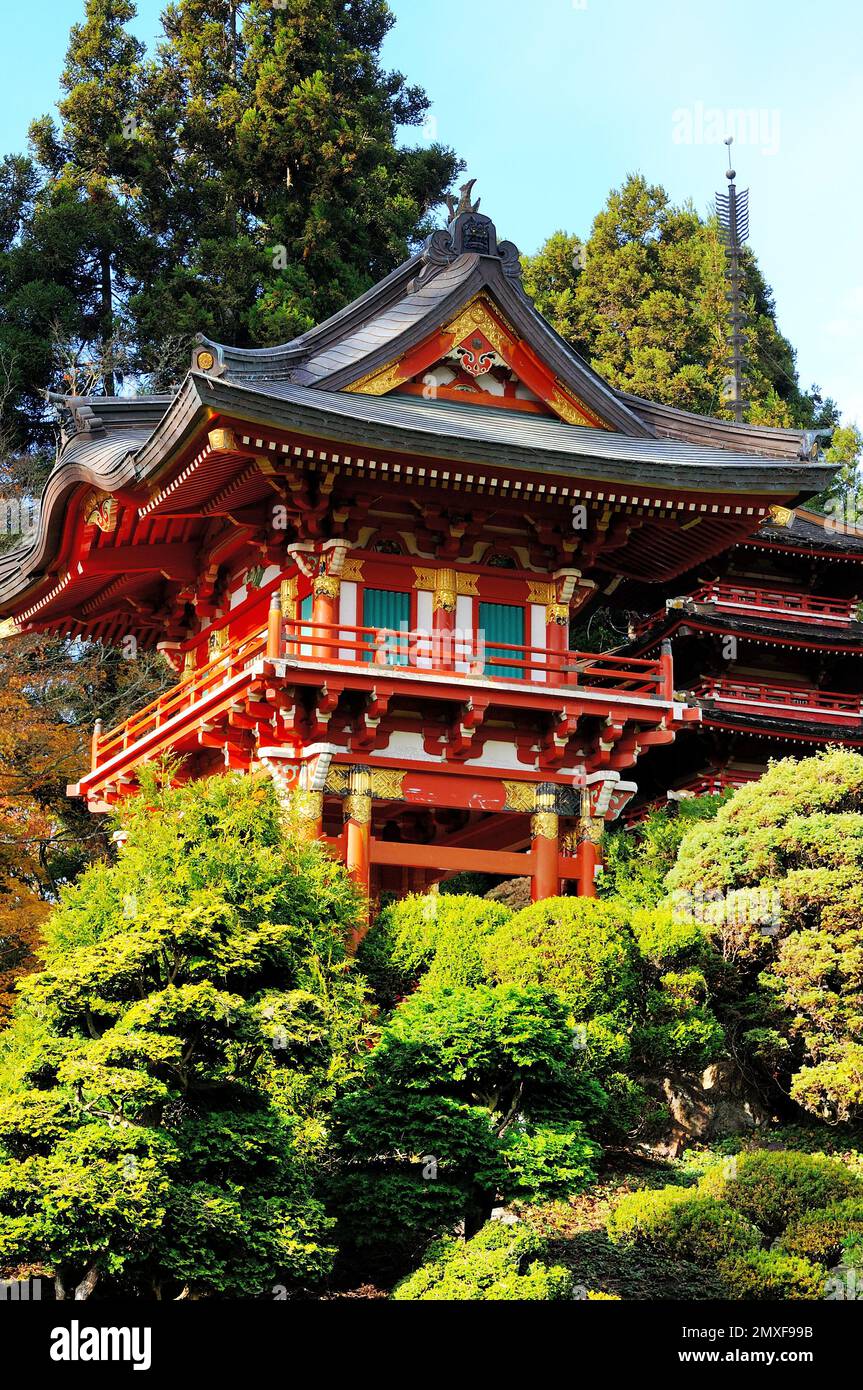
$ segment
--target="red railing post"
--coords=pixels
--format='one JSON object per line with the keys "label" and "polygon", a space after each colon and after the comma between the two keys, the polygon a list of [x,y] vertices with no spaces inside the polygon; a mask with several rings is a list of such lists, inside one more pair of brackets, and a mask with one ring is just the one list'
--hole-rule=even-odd
{"label": "red railing post", "polygon": [[281,654],[281,629],[282,621],[281,600],[279,590],[277,589],[272,593],[268,615],[266,657],[270,659],[277,659]]}
{"label": "red railing post", "polygon": [[672,648],[670,640],[664,640],[661,645],[660,670],[660,687],[659,691],[661,698],[671,701],[674,696],[674,681]]}
{"label": "red railing post", "polygon": [[103,723],[100,717],[95,720],[91,743],[91,771],[95,770],[98,766],[99,752],[99,746],[103,729]]}

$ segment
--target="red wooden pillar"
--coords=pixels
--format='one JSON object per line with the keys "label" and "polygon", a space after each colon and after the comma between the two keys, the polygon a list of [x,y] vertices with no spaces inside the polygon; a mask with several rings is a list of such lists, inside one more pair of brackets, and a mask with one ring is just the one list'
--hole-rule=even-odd
{"label": "red wooden pillar", "polygon": [[455,630],[457,595],[457,579],[453,570],[436,570],[433,600],[433,625],[432,662],[435,669],[453,669],[455,662]]}
{"label": "red wooden pillar", "polygon": [[546,606],[546,644],[549,654],[546,659],[547,665],[547,683],[553,685],[565,684],[567,677],[563,670],[564,658],[569,646],[569,605],[555,602]]}
{"label": "red wooden pillar", "polygon": [[[371,885],[371,862],[370,849],[372,810],[371,779],[369,771],[364,768],[351,768],[349,791],[344,804],[345,826],[344,835],[346,868],[368,903]],[[366,906],[365,918],[354,938],[356,945],[368,929],[368,906]]]}
{"label": "red wooden pillar", "polygon": [[278,658],[281,654],[281,634],[282,614],[280,593],[277,589],[271,596],[268,618],[266,654],[268,658]]}
{"label": "red wooden pillar", "polygon": [[576,856],[578,869],[577,892],[579,896],[596,897],[596,869],[601,861],[601,842],[604,822],[586,814],[580,819],[578,832],[579,840]]}
{"label": "red wooden pillar", "polygon": [[559,895],[560,890],[559,869],[559,817],[555,809],[556,802],[554,789],[540,786],[537,791],[536,810],[531,820],[531,838],[534,863],[532,881],[532,901],[536,902]]}
{"label": "red wooden pillar", "polygon": [[[338,635],[335,626],[338,622],[340,587],[340,580],[338,576],[329,574],[324,571],[316,575],[313,582],[312,634],[313,638],[311,650],[313,658],[326,662],[335,662],[338,658]],[[324,630],[318,631],[318,625],[322,625]]]}

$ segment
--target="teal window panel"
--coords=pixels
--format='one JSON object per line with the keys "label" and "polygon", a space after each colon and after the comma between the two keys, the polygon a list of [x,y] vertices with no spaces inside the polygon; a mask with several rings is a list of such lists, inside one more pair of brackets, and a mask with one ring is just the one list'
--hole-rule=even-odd
{"label": "teal window panel", "polygon": [[[410,623],[411,594],[404,592],[365,588],[363,595],[363,611],[362,626],[368,628],[385,629],[405,635],[399,640],[391,636],[387,646],[387,665],[404,666],[409,664],[407,635]],[[374,651],[364,652],[364,661],[374,661]],[[364,641],[373,642],[372,634],[366,634]]]}
{"label": "teal window panel", "polygon": [[525,651],[504,652],[496,651],[492,643],[501,643],[523,648],[525,627],[525,610],[522,606],[479,602],[479,628],[485,639],[485,674],[510,679],[525,679],[525,668],[508,664],[508,660],[524,661]]}

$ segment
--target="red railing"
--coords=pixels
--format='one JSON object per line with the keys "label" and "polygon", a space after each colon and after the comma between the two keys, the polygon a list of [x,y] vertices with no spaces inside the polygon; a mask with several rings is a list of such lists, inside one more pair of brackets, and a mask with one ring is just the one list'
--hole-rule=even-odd
{"label": "red railing", "polygon": [[227,644],[207,665],[185,675],[181,683],[132,716],[123,724],[105,734],[95,733],[93,743],[93,766],[101,765],[142,738],[166,724],[177,714],[217,692],[248,667],[252,661],[265,654],[267,641],[266,629]]}
{"label": "red railing", "polygon": [[396,669],[408,667],[461,679],[505,680],[612,689],[621,694],[652,695],[672,699],[671,655],[654,660],[493,642],[472,631],[439,632],[398,630],[317,623],[289,618],[282,623],[281,654],[289,659],[363,667],[373,665]]}
{"label": "red railing", "polygon": [[709,603],[721,608],[775,613],[810,621],[821,621],[825,619],[847,623],[855,620],[860,600],[820,597],[797,591],[765,589],[726,582],[716,582],[694,592],[691,597],[695,603]]}
{"label": "red railing", "polygon": [[760,615],[812,623],[832,623],[849,624],[858,620],[859,600],[814,596],[800,591],[768,589],[725,581],[717,581],[670,602],[665,609],[653,614],[639,623],[634,631],[638,637],[666,618],[670,609],[680,609],[687,603],[710,605],[721,611]]}
{"label": "red railing", "polygon": [[359,672],[371,668],[408,669],[461,682],[490,681],[583,688],[620,697],[673,699],[672,659],[669,652],[654,660],[489,642],[469,631],[446,634],[424,631],[400,631],[280,618],[271,612],[269,626],[228,644],[210,663],[186,675],[180,684],[104,735],[97,726],[92,745],[92,769],[100,767],[130,747],[158,731],[183,712],[215,698],[259,658],[284,659],[305,666],[350,666]]}
{"label": "red railing", "polygon": [[806,718],[813,721],[840,722],[849,718],[859,722],[863,716],[863,700],[860,696],[768,682],[751,682],[722,677],[702,680],[689,693],[700,701],[711,699],[718,705],[753,710],[764,707]]}

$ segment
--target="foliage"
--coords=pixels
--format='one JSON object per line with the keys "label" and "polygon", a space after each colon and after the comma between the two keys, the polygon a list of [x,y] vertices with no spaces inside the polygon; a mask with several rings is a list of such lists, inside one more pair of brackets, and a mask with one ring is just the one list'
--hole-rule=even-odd
{"label": "foliage", "polygon": [[721,1255],[730,1252],[746,1252],[760,1245],[760,1234],[752,1223],[725,1203],[708,1196],[700,1196],[691,1189],[671,1186],[657,1191],[637,1192],[623,1197],[608,1219],[608,1234],[613,1243],[620,1245],[646,1245],[656,1252],[712,1267]]}
{"label": "foliage", "polygon": [[665,807],[651,811],[642,821],[631,827],[613,829],[607,834],[604,855],[604,870],[599,886],[599,896],[604,899],[613,898],[637,908],[652,908],[658,906],[666,896],[665,878],[675,863],[680,844],[695,822],[712,819],[730,793],[682,799],[675,808]]}
{"label": "foliage", "polygon": [[6,638],[0,645],[0,1023],[5,1022],[12,1004],[16,980],[35,967],[41,927],[59,891],[88,861],[105,855],[107,844],[101,821],[66,796],[66,785],[77,780],[87,761],[93,724],[98,712],[112,721],[147,703],[156,692],[175,679],[161,656],[141,651],[127,662],[119,651],[109,653],[96,644],[81,644],[36,635]]}
{"label": "foliage", "polygon": [[525,1226],[489,1222],[468,1242],[446,1237],[432,1247],[423,1266],[396,1286],[392,1296],[397,1301],[558,1301],[572,1297],[572,1279],[562,1266],[543,1263],[540,1257],[545,1253],[544,1242]]}
{"label": "foliage", "polygon": [[[812,758],[775,762],[761,779],[738,790],[711,821],[695,826],[682,842],[676,865],[666,878],[671,893],[716,900],[719,909],[709,929],[726,970],[722,1016],[738,1049],[758,1063],[806,1110],[832,1122],[853,1120],[863,1114],[863,1012],[861,1008],[861,963],[863,959],[863,755],[834,748]],[[767,907],[768,930],[760,912],[747,911],[747,903]]]}
{"label": "foliage", "polygon": [[850,1198],[863,1198],[863,1177],[851,1171],[839,1160],[819,1154],[804,1154],[787,1151],[760,1150],[740,1154],[708,1171],[699,1183],[699,1192],[721,1199],[756,1225],[767,1236],[778,1236],[787,1225],[813,1209],[826,1208]]}
{"label": "foliage", "polygon": [[430,986],[479,984],[485,978],[480,946],[488,933],[508,920],[510,913],[502,905],[471,896],[430,894],[408,896],[385,908],[360,946],[358,959],[379,1001],[390,1007],[424,978]]}
{"label": "foliage", "polygon": [[333,1199],[345,1243],[354,1248],[387,1249],[390,1254],[415,1255],[428,1239],[464,1220],[469,1233],[483,1225],[498,1197],[563,1194],[592,1181],[598,1149],[573,1120],[576,1079],[571,1030],[562,1004],[536,987],[423,987],[400,1004],[388,1021],[363,1073],[334,1107],[334,1136],[339,1165],[333,1177]]}
{"label": "foliage", "polygon": [[159,788],[155,772],[141,795],[124,807],[125,847],[116,863],[94,865],[64,895],[46,927],[45,969],[27,980],[0,1058],[0,1260],[6,1266],[38,1263],[53,1271],[62,1287],[91,1291],[97,1280],[109,1290],[172,1296],[181,1291],[254,1297],[277,1283],[309,1283],[323,1276],[332,1261],[330,1224],[313,1189],[312,1174],[333,1092],[358,1069],[365,1034],[362,984],[348,973],[344,942],[359,912],[355,890],[342,869],[285,829],[271,782],[257,778],[217,777],[173,790]]}
{"label": "foliage", "polygon": [[789,1254],[809,1259],[829,1267],[837,1262],[842,1254],[843,1246],[850,1236],[863,1236],[863,1192],[859,1197],[850,1198],[818,1210],[806,1211],[785,1230],[780,1240],[781,1249]]}
{"label": "foliage", "polygon": [[635,988],[637,975],[636,949],[628,928],[626,912],[617,904],[598,903],[584,898],[556,898],[536,903],[514,915],[485,940],[484,952],[489,978],[503,984],[538,985],[555,991],[569,1008],[575,1022],[614,1014],[625,1008]]}
{"label": "foliage", "polygon": [[[624,391],[704,414],[730,417],[724,385],[728,369],[725,256],[715,219],[704,221],[690,204],[673,206],[664,189],[633,173],[619,188],[612,190],[585,243],[558,230],[533,257],[524,258],[525,285],[541,312],[605,379]],[[778,425],[837,424],[837,408],[814,387],[804,393],[798,384],[793,348],[777,327],[774,299],[749,248],[743,259],[749,411],[752,421]]]}
{"label": "foliage", "polygon": [[786,1301],[817,1300],[823,1296],[826,1272],[822,1266],[779,1251],[755,1250],[720,1260],[717,1269],[728,1290],[728,1296],[737,1300],[772,1301]]}

